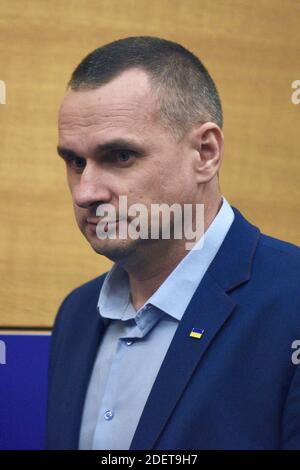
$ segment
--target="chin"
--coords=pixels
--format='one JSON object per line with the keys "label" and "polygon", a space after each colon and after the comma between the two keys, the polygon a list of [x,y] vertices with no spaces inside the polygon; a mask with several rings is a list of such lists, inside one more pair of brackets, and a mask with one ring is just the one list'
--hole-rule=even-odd
{"label": "chin", "polygon": [[95,252],[101,255],[106,257],[112,261],[115,262],[125,259],[132,255],[136,250],[138,240],[131,240],[129,244],[127,240],[100,240],[99,239],[95,240],[89,241],[91,246]]}

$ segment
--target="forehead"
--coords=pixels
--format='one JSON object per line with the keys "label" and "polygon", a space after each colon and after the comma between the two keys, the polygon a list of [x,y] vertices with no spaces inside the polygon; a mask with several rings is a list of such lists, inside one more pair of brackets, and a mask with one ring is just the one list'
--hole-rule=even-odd
{"label": "forehead", "polygon": [[93,140],[99,141],[102,137],[123,137],[128,133],[138,135],[153,132],[153,126],[158,125],[159,118],[158,105],[151,91],[150,83],[146,73],[140,70],[135,69],[124,72],[107,84],[92,90],[68,91],[62,103],[59,113],[59,139],[61,144],[75,144],[79,142],[92,144]]}

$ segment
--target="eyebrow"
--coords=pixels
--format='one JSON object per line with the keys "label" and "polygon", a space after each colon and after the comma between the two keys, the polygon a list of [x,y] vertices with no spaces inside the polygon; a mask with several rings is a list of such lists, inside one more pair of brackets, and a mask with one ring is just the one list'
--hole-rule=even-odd
{"label": "eyebrow", "polygon": [[[122,149],[126,150],[141,151],[141,145],[134,140],[126,139],[122,138],[118,138],[104,143],[96,146],[93,152],[95,155],[99,155],[101,153],[111,150],[118,150]],[[57,152],[60,157],[65,158],[71,157],[78,158],[85,158],[77,153],[73,150],[59,145],[57,147]]]}

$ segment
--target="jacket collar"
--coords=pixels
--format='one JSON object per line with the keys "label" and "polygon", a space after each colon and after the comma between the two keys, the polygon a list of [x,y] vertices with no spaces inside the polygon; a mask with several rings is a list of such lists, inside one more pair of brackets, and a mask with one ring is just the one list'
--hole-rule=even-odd
{"label": "jacket collar", "polygon": [[235,214],[235,219],[217,255],[211,264],[209,269],[209,273],[224,291],[229,292],[229,291],[250,279],[253,259],[260,235],[260,230],[255,226],[249,223],[235,207],[232,208]]}

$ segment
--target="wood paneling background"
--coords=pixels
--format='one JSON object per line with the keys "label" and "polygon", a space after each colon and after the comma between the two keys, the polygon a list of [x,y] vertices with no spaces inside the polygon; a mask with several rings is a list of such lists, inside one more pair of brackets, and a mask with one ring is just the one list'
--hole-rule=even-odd
{"label": "wood paneling background", "polygon": [[47,326],[51,324],[60,302],[71,289],[107,270],[111,263],[96,255],[77,229],[65,180],[64,164],[56,155],[57,132],[56,128],[57,112],[68,79],[73,69],[86,54],[97,47],[118,38],[134,35],[156,35],[180,42],[203,60],[217,83],[224,105],[226,143],[221,182],[224,196],[265,232],[296,244],[300,244],[300,170],[299,149],[300,107],[291,103],[291,82],[300,78],[300,1],[294,0],[155,0],[0,0],[0,79],[5,81],[7,89],[6,104],[0,106],[0,176],[1,180],[0,285],[1,306],[0,325]]}

